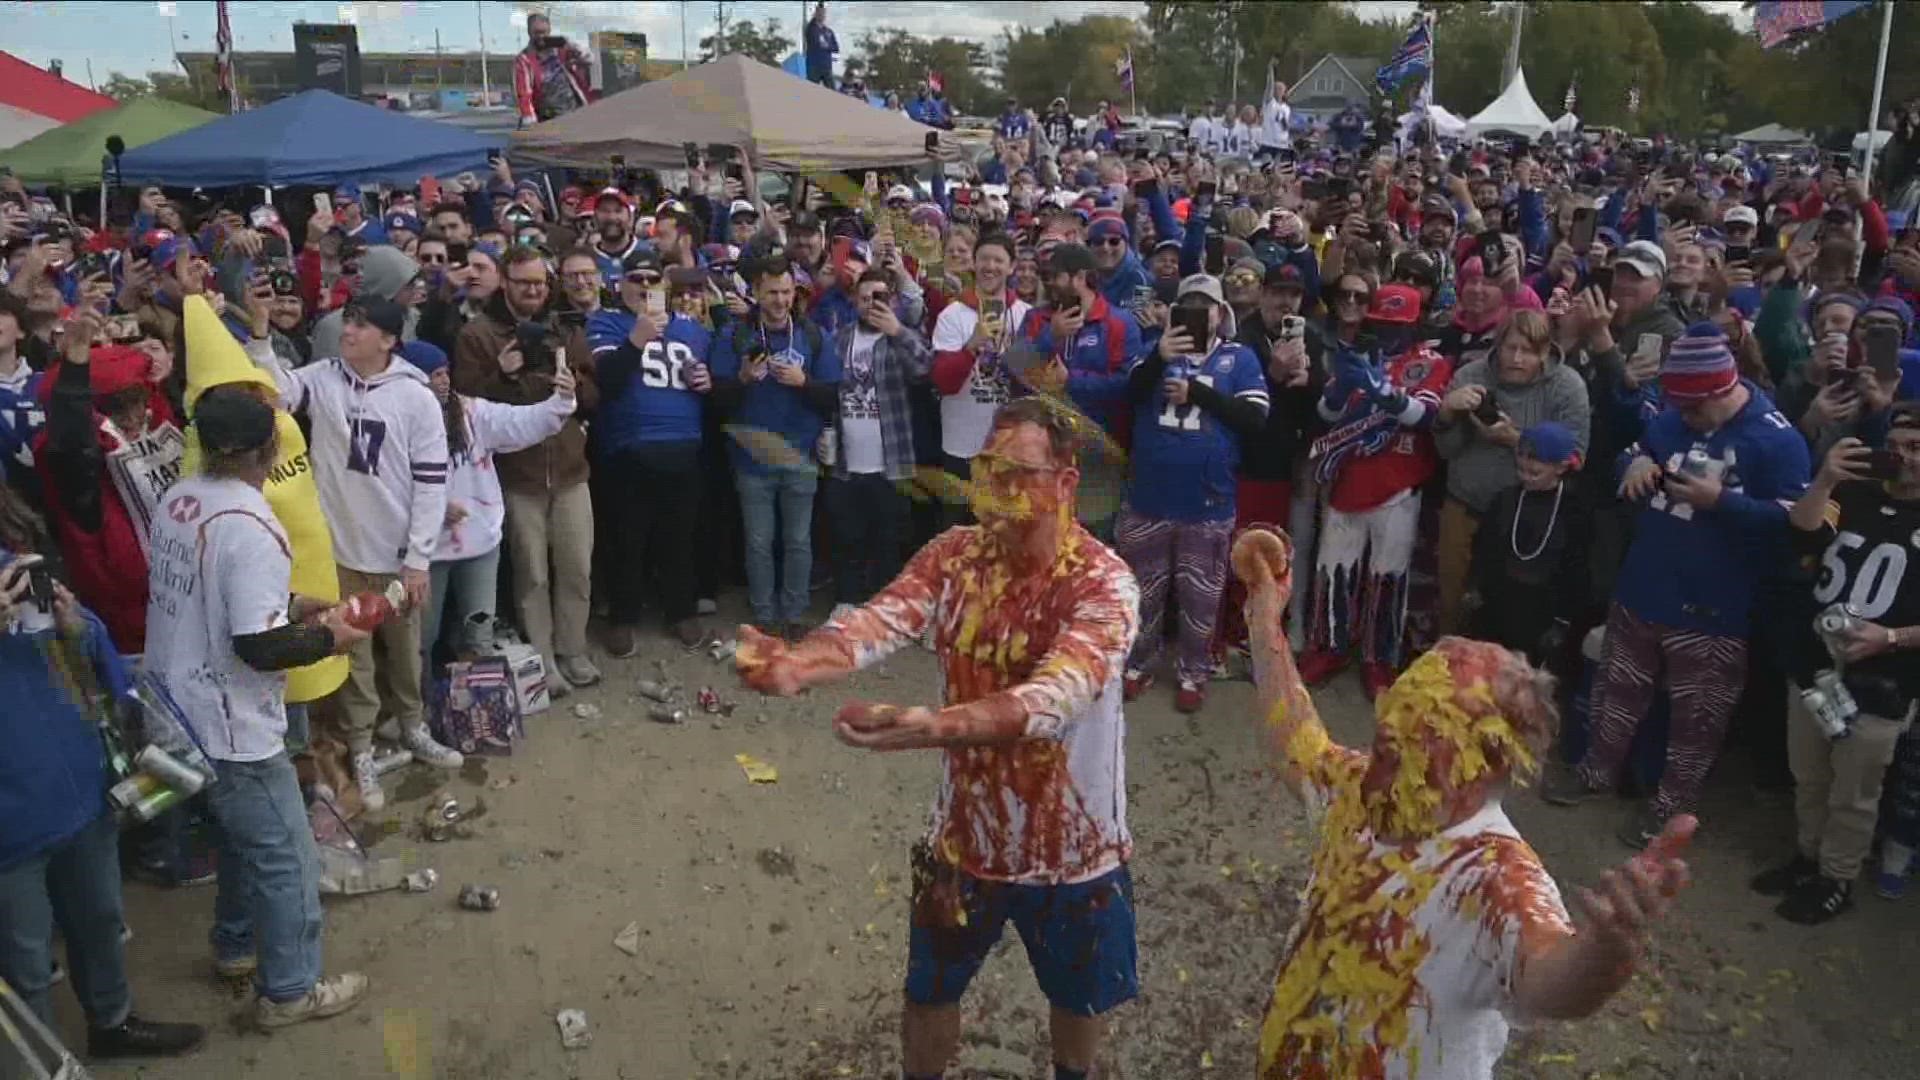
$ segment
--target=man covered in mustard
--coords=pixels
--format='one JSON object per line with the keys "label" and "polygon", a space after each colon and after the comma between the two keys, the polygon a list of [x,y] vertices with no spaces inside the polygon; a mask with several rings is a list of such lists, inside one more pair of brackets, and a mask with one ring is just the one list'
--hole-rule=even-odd
{"label": "man covered in mustard", "polygon": [[1289,541],[1272,531],[1244,534],[1232,550],[1233,569],[1247,587],[1246,609],[1260,708],[1278,745],[1280,774],[1315,819],[1319,832],[1300,914],[1285,947],[1259,1046],[1259,1080],[1486,1080],[1505,1047],[1510,1022],[1589,1016],[1626,983],[1653,927],[1689,880],[1684,855],[1695,819],[1677,815],[1653,844],[1578,897],[1587,926],[1576,931],[1552,879],[1502,810],[1502,794],[1532,778],[1557,726],[1551,679],[1502,646],[1455,637],[1444,638],[1377,699],[1375,742],[1364,752],[1332,743],[1300,679],[1282,628],[1291,590]]}

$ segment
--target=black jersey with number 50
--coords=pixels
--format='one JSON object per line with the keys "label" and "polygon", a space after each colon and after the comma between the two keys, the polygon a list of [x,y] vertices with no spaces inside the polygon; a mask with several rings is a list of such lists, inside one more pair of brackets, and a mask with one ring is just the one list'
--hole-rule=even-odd
{"label": "black jersey with number 50", "polygon": [[[1827,517],[1835,532],[1822,555],[1813,597],[1821,609],[1832,603],[1848,603],[1863,619],[1891,629],[1920,624],[1920,501],[1892,501],[1877,484],[1849,483],[1837,488]],[[1883,653],[1851,667],[1860,673],[1895,678],[1908,697],[1920,696],[1920,658],[1908,651]]]}

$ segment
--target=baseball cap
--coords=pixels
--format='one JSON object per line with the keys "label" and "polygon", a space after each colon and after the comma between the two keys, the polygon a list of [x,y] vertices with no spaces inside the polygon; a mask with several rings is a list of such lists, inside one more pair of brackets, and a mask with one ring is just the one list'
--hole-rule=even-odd
{"label": "baseball cap", "polygon": [[340,184],[333,189],[332,197],[337,200],[346,200],[356,202],[360,201],[362,197],[361,188],[355,183],[350,182]]}
{"label": "baseball cap", "polygon": [[1156,255],[1164,250],[1171,250],[1178,252],[1182,250],[1182,243],[1178,240],[1169,238],[1157,241],[1152,248],[1150,254]]}
{"label": "baseball cap", "polygon": [[409,213],[397,212],[387,214],[383,220],[383,226],[386,231],[406,231],[419,235],[424,231],[419,217]]}
{"label": "baseball cap", "polygon": [[1667,272],[1667,261],[1664,251],[1656,244],[1650,241],[1640,240],[1628,244],[1620,249],[1615,259],[1615,266],[1626,265],[1643,277],[1656,277],[1664,280]]}
{"label": "baseball cap", "polygon": [[633,202],[628,194],[616,187],[609,186],[596,193],[592,204],[596,209],[602,202],[610,199],[615,201],[624,208],[629,210],[633,209]]}
{"label": "baseball cap", "polygon": [[1723,225],[1745,224],[1756,228],[1759,220],[1757,211],[1752,207],[1744,205],[1739,205],[1728,209],[1723,216]]}
{"label": "baseball cap", "polygon": [[641,247],[631,252],[621,261],[621,277],[631,277],[637,274],[651,273],[657,277],[661,271],[661,261],[654,249]]}
{"label": "baseball cap", "polygon": [[1281,263],[1267,268],[1262,279],[1262,286],[1266,288],[1287,289],[1304,292],[1305,288],[1305,280],[1299,268],[1291,263]]}
{"label": "baseball cap", "polygon": [[1177,297],[1182,298],[1191,295],[1203,295],[1218,305],[1225,306],[1224,294],[1219,279],[1206,274],[1195,274],[1182,279],[1179,285]]}
{"label": "baseball cap", "polygon": [[916,201],[916,196],[913,189],[903,184],[893,185],[886,193],[884,201],[890,203],[897,200],[911,202]]}
{"label": "baseball cap", "polygon": [[1430,215],[1441,216],[1445,217],[1447,221],[1457,223],[1457,213],[1451,201],[1444,196],[1436,194],[1424,197],[1420,204],[1420,211],[1423,217]]}
{"label": "baseball cap", "polygon": [[398,340],[402,337],[407,309],[398,303],[373,296],[360,296],[351,301],[344,311],[343,318],[347,321],[359,320],[377,328]]}
{"label": "baseball cap", "polygon": [[429,376],[435,371],[447,366],[448,360],[445,352],[438,346],[422,340],[404,342],[399,349],[400,356]]}
{"label": "baseball cap", "polygon": [[729,205],[729,218],[744,215],[759,216],[759,212],[752,202],[742,199],[736,199]]}
{"label": "baseball cap", "polygon": [[794,213],[787,226],[787,232],[789,236],[798,233],[818,233],[822,231],[822,226],[818,215],[810,211],[801,210]]}
{"label": "baseball cap", "polygon": [[1520,447],[1537,460],[1552,464],[1577,464],[1579,454],[1577,441],[1572,431],[1562,423],[1548,420],[1532,425],[1520,433]]}
{"label": "baseball cap", "polygon": [[1418,290],[1412,286],[1403,284],[1388,284],[1379,287],[1375,292],[1368,310],[1366,318],[1371,321],[1397,325],[1412,325],[1419,320],[1421,303]]}
{"label": "baseball cap", "polygon": [[193,424],[204,450],[219,452],[254,450],[267,445],[274,435],[276,424],[274,408],[239,384],[212,387],[197,399],[193,412]]}

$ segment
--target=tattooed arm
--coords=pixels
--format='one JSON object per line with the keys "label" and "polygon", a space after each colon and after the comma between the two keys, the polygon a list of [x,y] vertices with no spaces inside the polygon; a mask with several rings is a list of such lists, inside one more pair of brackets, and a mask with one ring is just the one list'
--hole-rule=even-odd
{"label": "tattooed arm", "polygon": [[1231,565],[1248,591],[1244,610],[1250,641],[1258,707],[1279,749],[1279,769],[1288,786],[1308,805],[1325,806],[1330,792],[1334,764],[1363,757],[1359,753],[1333,744],[1298,673],[1283,628],[1291,588],[1292,547],[1285,535],[1256,529],[1243,535],[1234,545]]}

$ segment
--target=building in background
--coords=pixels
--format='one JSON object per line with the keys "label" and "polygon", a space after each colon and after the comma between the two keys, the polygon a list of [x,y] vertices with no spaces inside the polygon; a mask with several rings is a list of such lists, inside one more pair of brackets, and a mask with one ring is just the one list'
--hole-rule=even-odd
{"label": "building in background", "polygon": [[1371,57],[1325,55],[1293,83],[1287,100],[1297,114],[1303,114],[1316,121],[1326,121],[1350,106],[1357,106],[1364,111],[1371,111],[1374,91],[1374,75],[1384,62]]}

